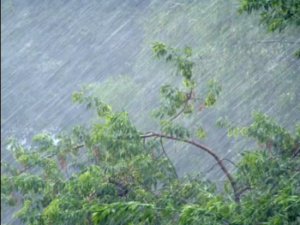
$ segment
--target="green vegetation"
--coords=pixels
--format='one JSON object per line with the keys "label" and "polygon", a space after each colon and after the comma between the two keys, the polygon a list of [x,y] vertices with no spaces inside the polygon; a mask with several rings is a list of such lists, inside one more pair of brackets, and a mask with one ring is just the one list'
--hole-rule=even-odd
{"label": "green vegetation", "polygon": [[[139,77],[142,72],[146,84],[153,84],[170,71],[161,63],[152,63],[148,43],[157,40],[182,48],[187,42],[193,49],[193,60],[195,64],[195,70],[194,79],[197,84],[194,92],[199,93],[206,87],[206,80],[211,79],[216,80],[222,87],[221,103],[216,105],[210,112],[217,113],[217,117],[225,115],[232,119],[244,124],[250,123],[251,113],[254,110],[265,112],[291,130],[297,121],[293,121],[292,109],[299,105],[300,91],[299,87],[300,77],[299,64],[295,63],[292,53],[295,49],[295,44],[288,41],[297,42],[299,38],[299,30],[290,26],[286,27],[286,32],[266,34],[265,27],[255,26],[259,23],[257,15],[240,15],[236,12],[239,6],[236,1],[224,1],[215,0],[211,1],[188,1],[189,3],[176,5],[157,3],[161,9],[157,12],[154,8],[149,18],[144,25],[145,34],[144,47],[137,62],[137,73]],[[210,123],[217,118],[210,116],[205,116],[205,120],[201,121],[205,126],[207,119]],[[170,84],[178,84],[172,76]],[[195,119],[190,125],[195,124]],[[203,118],[194,118],[198,120]]]}
{"label": "green vegetation", "polygon": [[[269,32],[273,32],[278,30],[280,32],[289,26],[295,26],[299,30],[300,22],[300,0],[281,1],[283,0],[240,0],[241,5],[238,11],[241,13],[246,12],[250,14],[254,11],[259,11],[261,19],[259,23],[267,25]],[[295,56],[300,60],[300,49],[295,51]]]}
{"label": "green vegetation", "polygon": [[[199,104],[193,90],[196,84],[193,78],[192,48],[186,47],[181,51],[157,42],[152,45],[156,56],[173,65],[182,78],[183,86],[175,87],[168,85],[161,86],[162,101],[159,108],[150,114],[157,119],[160,126],[156,131],[142,132],[134,126],[126,111],[113,111],[111,107],[98,99],[85,93],[85,89],[73,93],[73,101],[86,105],[87,109],[96,109],[98,120],[90,129],[82,126],[75,126],[70,133],[63,132],[54,139],[50,133],[37,134],[33,139],[33,146],[26,148],[12,138],[7,140],[7,146],[20,166],[15,167],[2,161],[1,194],[2,204],[14,205],[21,201],[23,206],[14,215],[27,224],[177,224],[298,224],[300,220],[299,206],[300,202],[299,190],[300,180],[299,166],[300,126],[296,125],[293,135],[262,113],[254,113],[251,125],[235,129],[237,133],[257,141],[261,147],[256,150],[241,152],[241,159],[235,163],[228,159],[222,158],[212,149],[200,143],[196,137],[205,138],[205,131],[200,127],[194,135],[188,128],[176,123],[177,117],[186,117],[194,113],[193,106]],[[204,174],[198,173],[179,177],[174,166],[167,153],[164,146],[171,141],[181,142],[193,146],[214,158],[216,167],[225,175],[227,181],[220,192],[220,185],[204,178]],[[214,105],[218,99],[222,90],[216,82],[209,81],[207,91],[203,93],[203,110]],[[230,122],[220,119],[216,125],[232,129]],[[236,170],[229,170],[224,163],[227,159],[234,165]],[[73,168],[74,172],[68,174],[68,168]]]}
{"label": "green vegetation", "polygon": [[[265,37],[261,30],[252,28],[257,37],[256,44],[248,43],[247,35],[252,32],[247,25],[248,17],[240,17],[223,20],[226,16],[237,10],[236,3],[224,1],[217,5],[220,13],[209,14],[200,25],[195,18],[205,15],[204,9],[210,5],[210,1],[190,1],[176,4],[171,2],[163,5],[158,1],[144,24],[145,38],[140,55],[136,56],[136,71],[146,70],[142,74],[112,78],[100,83],[87,84],[72,94],[73,102],[94,111],[96,115],[90,126],[76,125],[70,131],[58,134],[40,133],[33,137],[31,146],[24,146],[13,138],[6,139],[6,147],[14,157],[15,163],[1,162],[1,209],[5,206],[19,207],[14,215],[26,224],[34,225],[51,224],[63,225],[122,224],[217,224],[267,224],[300,224],[300,120],[299,116],[300,82],[299,70],[289,59],[279,63],[279,56],[274,63],[273,57],[285,53],[285,42],[278,42],[275,47],[261,46],[257,41]],[[292,26],[299,27],[299,1],[262,1],[241,0],[239,12],[261,11],[261,23],[266,24],[269,31],[286,29],[287,35],[296,36]],[[161,83],[159,89],[143,89],[146,84],[150,86],[166,73],[172,73],[165,83]],[[224,153],[230,147],[218,143],[222,134],[218,129],[224,132],[233,143],[229,156]],[[233,36],[229,42],[223,41],[224,34]],[[239,65],[248,60],[252,61],[244,69]],[[181,46],[192,41],[196,47]],[[197,150],[201,157],[188,154]],[[146,46],[151,40],[152,54]],[[207,129],[207,125],[215,125],[215,130]],[[214,27],[210,26],[209,20],[216,22]],[[172,43],[174,47],[167,46],[164,42]],[[152,61],[153,53],[158,62]],[[276,70],[272,70],[275,64],[279,64]],[[264,68],[261,74],[256,68]],[[187,162],[193,170],[186,168]],[[153,42],[159,38],[162,42]],[[208,68],[214,68],[213,73]],[[157,15],[157,8],[161,9]],[[215,174],[209,175],[212,170]]]}

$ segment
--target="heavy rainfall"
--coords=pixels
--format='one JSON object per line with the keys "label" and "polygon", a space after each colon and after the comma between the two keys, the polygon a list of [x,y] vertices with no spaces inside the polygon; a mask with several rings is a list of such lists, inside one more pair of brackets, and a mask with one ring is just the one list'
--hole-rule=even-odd
{"label": "heavy rainfall", "polygon": [[277,1],[271,6],[267,0],[178,0],[174,1],[148,0],[68,0],[1,0],[1,224],[211,224],[300,224],[300,158],[299,149],[300,141],[300,0]]}

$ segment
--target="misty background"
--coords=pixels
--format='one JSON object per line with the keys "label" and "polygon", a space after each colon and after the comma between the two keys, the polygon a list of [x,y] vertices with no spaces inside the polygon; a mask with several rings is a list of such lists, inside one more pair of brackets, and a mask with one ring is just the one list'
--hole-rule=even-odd
{"label": "misty background", "polygon": [[[85,110],[84,106],[73,105],[71,99],[72,92],[78,90],[85,84],[91,93],[110,105],[117,111],[124,110],[129,111],[132,120],[139,130],[145,132],[157,129],[157,122],[149,117],[149,112],[159,105],[160,97],[158,91],[161,84],[181,85],[179,77],[174,76],[174,68],[164,62],[154,60],[150,42],[159,41],[178,48],[186,46],[193,47],[194,77],[197,84],[196,91],[197,97],[204,97],[207,79],[215,79],[221,86],[223,90],[215,106],[196,113],[191,117],[181,117],[175,121],[187,126],[193,131],[202,126],[207,132],[207,138],[203,142],[223,157],[231,159],[238,157],[238,152],[256,144],[241,138],[228,138],[226,130],[215,127],[216,120],[221,116],[245,125],[249,125],[253,110],[265,113],[293,133],[294,123],[300,118],[300,62],[292,54],[300,44],[300,30],[288,29],[283,33],[266,33],[266,28],[259,26],[259,15],[239,15],[236,11],[239,4],[237,0],[181,0],[171,1],[149,0],[91,0],[87,1],[79,0],[60,1],[56,0],[1,0],[1,160],[10,162],[14,160],[4,146],[5,138],[12,135],[20,140],[25,145],[29,145],[33,135],[42,132],[58,133],[64,130],[70,130],[73,125],[91,125],[95,116],[93,112]],[[214,160],[209,156],[183,144],[167,144],[167,150],[179,174],[190,172],[204,172],[214,164]],[[206,175],[215,180],[222,181],[222,171],[214,170]],[[1,223],[10,223],[11,212],[7,211],[1,215]]]}

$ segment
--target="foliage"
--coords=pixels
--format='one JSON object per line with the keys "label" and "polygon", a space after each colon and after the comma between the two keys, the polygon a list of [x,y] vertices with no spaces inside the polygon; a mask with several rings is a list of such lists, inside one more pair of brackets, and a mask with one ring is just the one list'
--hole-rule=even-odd
{"label": "foliage", "polygon": [[[48,133],[42,133],[33,137],[33,144],[27,148],[11,137],[7,141],[7,148],[13,153],[17,166],[5,162],[1,163],[2,174],[1,179],[1,205],[23,205],[14,215],[26,224],[36,225],[43,224],[169,224],[298,224],[300,220],[299,208],[300,202],[299,190],[300,186],[299,164],[300,126],[296,125],[295,134],[289,132],[264,114],[254,113],[253,119],[250,125],[237,128],[227,120],[219,120],[216,124],[236,131],[263,144],[260,149],[242,152],[240,160],[235,164],[236,170],[231,172],[222,162],[226,159],[221,159],[216,152],[196,140],[206,138],[206,133],[203,127],[198,127],[195,138],[189,128],[173,121],[178,118],[194,114],[191,106],[199,103],[193,91],[196,84],[193,78],[193,63],[190,59],[192,49],[186,48],[182,51],[166,46],[162,43],[153,43],[153,49],[156,56],[173,64],[182,78],[184,85],[181,89],[168,85],[161,86],[162,102],[158,110],[152,113],[159,121],[161,133],[151,132],[145,133],[137,130],[126,111],[114,111],[109,105],[86,93],[85,88],[72,94],[74,102],[86,105],[86,109],[93,109],[97,112],[98,120],[89,128],[82,126],[75,126],[71,132],[63,132],[55,136]],[[179,176],[163,145],[171,141],[176,141],[191,145],[213,157],[227,179],[222,191],[218,191],[222,186],[204,178],[206,174],[198,173]],[[214,81],[208,81],[208,86],[204,92],[207,100],[200,99],[205,108],[214,105],[222,88]]]}
{"label": "foliage", "polygon": [[[273,32],[277,30],[280,32],[288,26],[296,26],[298,29],[300,25],[300,4],[299,0],[281,1],[283,0],[240,0],[240,6],[238,10],[241,13],[246,12],[250,14],[254,11],[259,11],[261,19],[259,23],[267,25],[269,32]],[[295,56],[300,60],[299,53],[300,49],[295,51]]]}
{"label": "foliage", "polygon": [[[144,25],[145,39],[143,43],[143,48],[138,59],[136,72],[138,77],[144,75],[147,86],[154,87],[169,71],[165,64],[152,63],[148,48],[149,42],[156,40],[170,43],[177,48],[184,48],[184,43],[189,43],[193,50],[193,55],[191,59],[195,61],[193,79],[197,85],[194,90],[198,98],[204,98],[203,91],[207,86],[206,81],[209,79],[217,81],[222,87],[222,93],[218,98],[220,103],[215,104],[213,108],[208,109],[184,124],[196,131],[199,122],[206,128],[210,127],[207,141],[213,145],[219,135],[217,131],[212,129],[211,125],[216,118],[227,115],[229,119],[245,124],[250,123],[252,109],[265,113],[280,122],[285,127],[291,131],[298,117],[298,113],[295,109],[299,104],[300,91],[298,83],[300,82],[299,69],[299,62],[290,55],[298,41],[299,29],[290,26],[286,28],[285,32],[266,34],[265,27],[257,26],[258,18],[255,14],[247,15],[237,15],[236,10],[240,3],[236,0],[230,0],[224,1],[212,0],[210,1],[176,1],[181,4],[163,1],[156,4]],[[227,141],[228,147],[240,150],[243,146]],[[173,86],[178,84],[177,80],[173,81],[173,76],[165,79]],[[203,108],[199,104],[195,109]],[[213,147],[218,148],[218,143]]]}
{"label": "foliage", "polygon": [[[193,78],[197,85],[194,89],[199,104],[192,107],[186,107],[187,111],[193,110],[194,114],[177,122],[189,128],[192,134],[202,126],[207,132],[205,141],[220,154],[225,154],[224,149],[231,149],[226,152],[226,157],[232,157],[241,149],[246,148],[239,139],[223,138],[219,141],[225,131],[211,126],[218,117],[225,115],[231,120],[246,124],[250,123],[252,108],[266,113],[281,124],[288,130],[292,130],[299,113],[294,108],[299,105],[300,87],[299,65],[290,55],[295,46],[288,41],[297,41],[299,34],[298,30],[286,28],[286,32],[265,34],[265,28],[256,26],[258,19],[256,15],[237,15],[238,0],[221,1],[217,0],[192,1],[179,0],[175,3],[155,0],[144,10],[128,10],[123,3],[115,7],[116,1],[89,1],[81,7],[68,1],[57,2],[50,7],[42,0],[39,6],[22,1],[18,4],[13,4],[12,10],[14,14],[7,13],[3,20],[5,34],[16,33],[13,38],[4,34],[4,44],[13,41],[16,45],[9,45],[5,53],[3,68],[4,74],[13,74],[17,71],[17,75],[4,80],[4,87],[16,87],[2,103],[4,136],[8,135],[15,129],[17,138],[23,139],[24,134],[28,142],[34,131],[39,132],[43,129],[50,130],[56,133],[69,128],[76,124],[86,124],[93,113],[84,113],[84,107],[71,106],[67,93],[71,92],[78,83],[97,81],[97,83],[88,86],[93,96],[110,105],[116,111],[124,110],[129,112],[129,116],[135,126],[142,130],[156,130],[157,124],[155,119],[148,119],[148,112],[159,105],[158,83],[166,83],[182,90],[181,81],[175,76],[166,76],[170,70],[178,71],[169,63],[153,62],[149,43],[155,40],[170,43],[176,48],[182,48],[186,43],[193,48]],[[179,173],[190,172],[194,170],[206,170],[207,164],[213,163],[213,159],[208,156],[191,154],[192,148],[177,142],[173,147],[168,145],[167,149]],[[38,25],[43,22],[51,31],[51,35],[61,37],[60,32],[64,33],[66,29],[55,25],[58,20],[64,20],[66,28],[70,30],[68,38],[53,39],[54,49],[50,48],[43,36],[44,32],[37,36],[34,27],[28,30],[27,24]],[[206,79],[216,80],[222,87],[222,93],[213,107],[204,109],[204,91],[207,87]],[[128,14],[134,17],[116,35],[105,42],[106,38],[124,24]],[[5,60],[12,57],[32,39],[34,43],[25,48],[18,60]],[[54,20],[39,17],[35,12],[37,7],[53,16]],[[22,72],[24,62],[28,67],[26,82],[18,82]],[[68,20],[77,17],[79,12],[82,16],[81,22],[74,26]],[[220,174],[214,170],[208,175],[219,180]],[[78,47],[88,42],[93,44],[86,48]],[[99,30],[99,20],[103,22],[103,28]],[[73,54],[74,48],[78,50],[74,59]],[[59,54],[60,49],[68,55]],[[114,44],[121,39],[120,46]],[[73,58],[68,65],[66,59]],[[83,28],[81,24],[90,24]],[[120,73],[125,76],[117,77]],[[55,128],[55,132],[48,127]],[[65,20],[66,15],[71,16]],[[8,157],[9,153],[3,152]],[[86,7],[90,10],[82,10]],[[28,35],[28,39],[23,36]]]}

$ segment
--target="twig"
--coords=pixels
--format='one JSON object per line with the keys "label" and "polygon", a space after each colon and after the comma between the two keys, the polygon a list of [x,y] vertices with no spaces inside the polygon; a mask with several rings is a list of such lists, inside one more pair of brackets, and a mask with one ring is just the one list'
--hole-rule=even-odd
{"label": "twig", "polygon": [[172,162],[168,156],[164,148],[162,141],[162,136],[160,139],[160,142],[163,152],[167,158],[171,165],[173,169],[175,175],[178,180],[178,175],[174,166]]}
{"label": "twig", "polygon": [[249,185],[239,191],[237,194],[240,196],[241,195],[246,191],[251,189],[251,186]]}
{"label": "twig", "polygon": [[230,160],[226,158],[223,158],[222,160],[230,162],[232,164],[237,168],[239,168],[235,163]]}
{"label": "twig", "polygon": [[164,153],[163,151],[156,159],[160,158]]}
{"label": "twig", "polygon": [[[239,168],[237,165],[230,160],[225,158],[221,159],[221,161],[227,161],[234,165],[236,168]],[[211,171],[217,164],[218,166],[218,163],[217,163],[213,165],[209,170],[205,171],[205,173],[207,173]]]}
{"label": "twig", "polygon": [[204,172],[207,173],[213,170],[216,165],[218,165],[218,163],[216,163],[208,170]]}
{"label": "twig", "polygon": [[188,103],[192,96],[193,90],[192,88],[190,92],[190,93],[187,94],[187,96],[184,106],[174,117],[169,120],[172,121],[182,114],[186,107],[187,107]]}

